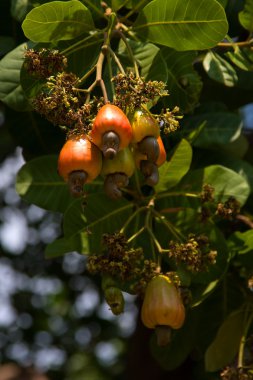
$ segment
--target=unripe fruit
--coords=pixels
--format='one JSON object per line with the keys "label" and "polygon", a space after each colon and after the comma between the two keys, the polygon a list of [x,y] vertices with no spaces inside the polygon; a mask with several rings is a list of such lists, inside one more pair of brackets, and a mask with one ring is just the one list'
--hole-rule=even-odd
{"label": "unripe fruit", "polygon": [[128,184],[128,178],[130,178],[134,172],[135,168],[135,165],[132,153],[129,148],[125,148],[118,153],[113,159],[103,159],[103,163],[101,173],[101,175],[105,176],[104,188],[106,193],[109,197],[113,199],[119,199],[122,195],[120,188],[126,187]]}
{"label": "unripe fruit", "polygon": [[105,104],[99,111],[94,121],[92,129],[90,133],[90,137],[93,143],[99,147],[102,151],[105,158],[111,159],[121,150],[128,146],[132,139],[132,130],[131,125],[127,117],[123,111],[118,107],[114,105],[110,104]]}
{"label": "unripe fruit", "polygon": [[158,136],[159,138],[160,132],[160,128],[158,123],[155,119],[147,110],[143,109],[137,109],[131,118],[131,122],[133,133],[132,143],[138,144],[138,148],[140,152],[147,156],[148,161],[156,162],[159,155],[159,147],[157,141]]}
{"label": "unripe fruit", "polygon": [[124,305],[125,303],[123,295],[121,290],[118,288],[114,286],[112,286],[107,288],[106,288],[104,293],[106,302],[110,307],[113,314],[117,315],[121,314],[124,310]]}
{"label": "unripe fruit", "polygon": [[[163,275],[158,275],[153,278],[148,284],[145,293],[144,301],[142,307],[141,313],[141,317],[143,324],[147,327],[152,329],[156,328],[160,326],[166,326],[175,329],[179,329],[183,325],[185,318],[185,309],[181,299],[178,291],[175,286],[170,280],[169,278]],[[161,344],[166,344],[166,342],[162,340]],[[159,327],[157,331],[161,331]]]}
{"label": "unripe fruit", "polygon": [[69,184],[71,194],[76,197],[83,195],[83,187],[85,183],[91,182],[100,174],[102,167],[102,156],[100,150],[84,136],[69,139],[65,143],[60,152],[58,160],[58,172],[61,177]]}

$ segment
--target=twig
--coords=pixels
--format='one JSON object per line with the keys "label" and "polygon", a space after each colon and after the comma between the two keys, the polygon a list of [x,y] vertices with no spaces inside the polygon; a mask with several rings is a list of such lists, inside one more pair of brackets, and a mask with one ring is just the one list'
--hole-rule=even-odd
{"label": "twig", "polygon": [[125,75],[125,71],[119,60],[117,56],[111,48],[110,46],[106,45],[105,44],[102,48],[102,51],[106,52],[107,51],[109,52],[111,56],[114,60],[118,67],[121,73]]}
{"label": "twig", "polygon": [[237,220],[238,218],[238,220],[243,222],[244,223],[252,229],[253,229],[253,221],[248,217],[244,215],[240,214],[239,213],[236,217]]}
{"label": "twig", "polygon": [[220,42],[216,45],[220,47],[225,47],[225,48],[237,46],[239,47],[243,47],[252,46],[253,44],[253,40],[251,39],[247,41],[235,42]]}

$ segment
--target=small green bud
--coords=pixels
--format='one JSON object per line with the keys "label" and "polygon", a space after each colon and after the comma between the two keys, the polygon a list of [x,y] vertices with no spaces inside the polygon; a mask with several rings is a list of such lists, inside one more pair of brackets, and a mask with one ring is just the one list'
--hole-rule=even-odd
{"label": "small green bud", "polygon": [[117,315],[121,314],[124,310],[124,298],[122,293],[120,289],[112,286],[105,289],[105,294],[104,292],[106,302],[107,302],[110,307],[113,314]]}

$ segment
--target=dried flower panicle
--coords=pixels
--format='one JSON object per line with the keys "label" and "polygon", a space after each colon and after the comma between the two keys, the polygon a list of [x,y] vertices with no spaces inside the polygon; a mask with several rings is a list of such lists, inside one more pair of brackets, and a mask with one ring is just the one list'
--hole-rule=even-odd
{"label": "dried flower panicle", "polygon": [[189,234],[188,238],[186,243],[181,243],[170,241],[169,246],[169,251],[168,256],[176,261],[177,265],[181,263],[185,264],[188,270],[195,272],[202,272],[208,270],[209,265],[214,264],[216,261],[217,251],[210,249],[208,236],[202,235],[197,236],[193,234]]}
{"label": "dried flower panicle", "polygon": [[47,78],[57,73],[57,72],[61,72],[65,70],[67,66],[67,58],[58,51],[58,50],[42,48],[38,52],[33,49],[28,49],[25,53],[25,58],[24,65],[28,73],[35,76],[39,78]]}
{"label": "dried flower panicle", "polygon": [[246,369],[227,366],[220,374],[220,378],[223,380],[252,380],[253,378],[253,374],[249,371]]}
{"label": "dried flower panicle", "polygon": [[227,201],[223,203],[219,203],[217,206],[216,215],[217,215],[225,219],[231,220],[232,219],[240,212],[240,203],[234,197],[230,197]]}
{"label": "dried flower panicle", "polygon": [[201,203],[214,202],[214,190],[215,190],[212,186],[208,184],[204,184],[202,190],[202,194],[201,192],[200,197]]}
{"label": "dried flower panicle", "polygon": [[108,275],[120,281],[126,282],[129,281],[133,281],[133,285],[131,287],[131,291],[138,293],[142,293],[144,290],[148,282],[154,275],[157,265],[150,260],[144,260],[142,248],[133,249],[128,247],[126,237],[120,233],[114,233],[112,234],[104,234],[102,241],[106,249],[105,253],[101,255],[95,255],[89,256],[87,267],[88,271],[93,274]]}
{"label": "dried flower panicle", "polygon": [[177,131],[180,126],[179,120],[183,118],[183,116],[181,115],[177,115],[180,111],[179,107],[175,106],[172,111],[168,108],[164,110],[163,111],[160,115],[156,115],[156,117],[159,123],[162,130],[163,130],[164,134],[168,134]]}
{"label": "dried flower panicle", "polygon": [[214,195],[214,190],[215,190],[212,186],[208,184],[204,184],[200,195],[201,207],[201,221],[204,222],[208,220],[213,214],[215,212]]}
{"label": "dried flower panicle", "polygon": [[250,291],[253,291],[253,274],[252,276],[248,278],[248,287]]}
{"label": "dried flower panicle", "polygon": [[88,133],[91,128],[94,118],[102,104],[101,99],[93,98],[89,103],[85,104],[85,97],[80,93],[76,87],[79,83],[79,79],[75,74],[63,72],[53,76],[49,77],[46,83],[42,88],[41,91],[32,102],[34,109],[39,113],[47,118],[51,123],[69,128],[74,134],[77,130],[81,133]]}
{"label": "dried flower panicle", "polygon": [[131,108],[131,110],[138,108],[142,105],[154,100],[156,97],[168,95],[168,93],[165,89],[165,83],[160,81],[145,81],[144,78],[137,78],[131,71],[125,75],[121,73],[114,77],[113,80],[115,84],[115,93],[116,95],[114,104],[124,110]]}

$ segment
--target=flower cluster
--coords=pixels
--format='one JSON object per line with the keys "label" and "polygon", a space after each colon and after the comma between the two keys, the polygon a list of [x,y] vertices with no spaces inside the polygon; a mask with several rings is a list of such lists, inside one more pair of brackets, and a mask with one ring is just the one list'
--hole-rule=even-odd
{"label": "flower cluster", "polygon": [[142,293],[150,279],[155,275],[157,265],[150,260],[144,260],[142,248],[132,249],[134,248],[128,248],[126,237],[120,233],[114,233],[112,234],[104,234],[102,241],[106,251],[100,255],[95,255],[89,256],[87,268],[90,273],[110,276],[121,282],[133,282],[130,286],[132,292],[137,293]]}
{"label": "flower cluster", "polygon": [[180,243],[172,241],[169,242],[169,251],[168,256],[176,261],[177,265],[181,263],[185,264],[188,270],[194,272],[199,272],[206,271],[210,264],[215,264],[216,261],[217,251],[210,249],[208,236],[202,235],[197,236],[193,234],[189,234],[188,238],[186,243]]}
{"label": "flower cluster", "polygon": [[28,73],[39,78],[47,78],[55,74],[55,73],[64,71],[67,66],[67,58],[63,55],[57,50],[43,48],[37,52],[33,49],[28,49],[25,53],[25,57],[24,66]]}
{"label": "flower cluster", "polygon": [[214,189],[211,185],[207,184],[204,184],[203,187],[202,192],[200,196],[201,202],[203,203],[214,202]]}
{"label": "flower cluster", "polygon": [[115,85],[115,93],[116,95],[115,104],[119,107],[124,110],[131,108],[133,109],[138,108],[142,105],[154,100],[156,97],[168,95],[168,93],[165,89],[165,83],[157,81],[146,81],[142,78],[138,78],[131,72],[126,75],[121,73],[117,75],[113,78]]}
{"label": "flower cluster", "polygon": [[85,98],[78,90],[76,87],[78,85],[79,81],[78,77],[72,73],[61,72],[54,76],[49,77],[47,81],[35,99],[33,99],[32,104],[35,110],[42,115],[46,117],[49,121],[55,125],[65,126],[73,131],[77,130],[81,133],[87,133],[90,129],[94,118],[99,108],[102,104],[101,99],[95,98],[87,104],[84,103]]}
{"label": "flower cluster", "polygon": [[221,217],[225,219],[231,220],[232,219],[240,212],[240,203],[234,197],[230,197],[227,201],[223,203],[219,203],[217,206],[216,214]]}
{"label": "flower cluster", "polygon": [[246,369],[240,368],[230,367],[228,366],[221,372],[220,376],[222,380],[252,380],[253,378],[253,374]]}
{"label": "flower cluster", "polygon": [[209,219],[214,212],[215,212],[214,195],[214,189],[211,185],[207,184],[204,184],[202,189],[202,193],[200,194],[201,208],[201,221],[204,222]]}
{"label": "flower cluster", "polygon": [[168,108],[164,110],[161,114],[156,117],[159,123],[161,128],[165,134],[168,134],[176,131],[180,126],[179,121],[184,116],[176,114],[180,111],[178,106],[175,106],[172,111]]}

